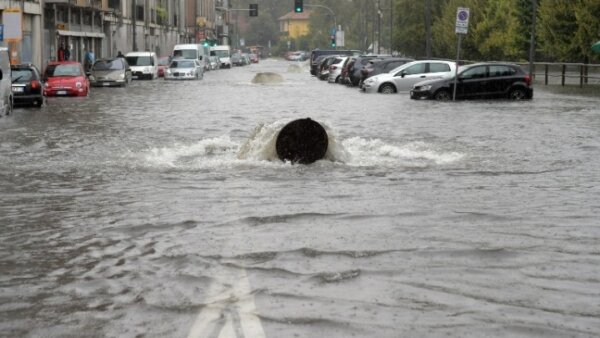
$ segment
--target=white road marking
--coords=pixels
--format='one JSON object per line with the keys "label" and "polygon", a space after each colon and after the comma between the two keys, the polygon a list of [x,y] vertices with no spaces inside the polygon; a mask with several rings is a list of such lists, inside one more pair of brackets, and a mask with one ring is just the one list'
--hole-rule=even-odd
{"label": "white road marking", "polygon": [[[256,313],[256,307],[246,271],[242,269],[229,280],[236,281],[231,289],[209,297],[207,300],[207,305],[201,310],[188,335],[188,338],[210,338],[214,337],[223,338],[266,338],[262,325],[259,318]],[[242,337],[238,336],[240,332]]]}

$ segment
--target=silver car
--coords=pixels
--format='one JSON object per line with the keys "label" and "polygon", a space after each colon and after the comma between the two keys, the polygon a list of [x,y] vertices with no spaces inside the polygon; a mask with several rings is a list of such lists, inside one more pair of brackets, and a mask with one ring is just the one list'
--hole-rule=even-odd
{"label": "silver car", "polygon": [[170,62],[169,68],[166,69],[165,74],[165,80],[182,80],[189,79],[194,80],[203,78],[203,67],[198,60],[188,59],[175,59]]}
{"label": "silver car", "polygon": [[387,93],[408,92],[415,83],[427,80],[440,78],[453,75],[456,69],[455,62],[450,61],[428,60],[420,60],[407,63],[387,73],[376,75],[365,80],[361,89],[367,93]]}
{"label": "silver car", "polygon": [[132,72],[128,63],[124,58],[116,58],[112,59],[101,59],[96,61],[92,67],[90,72],[89,79],[91,86],[127,86],[132,80]]}
{"label": "silver car", "polygon": [[341,77],[342,70],[349,58],[348,56],[338,56],[340,57],[336,57],[332,64],[329,67],[329,71],[328,82],[331,83],[338,83]]}

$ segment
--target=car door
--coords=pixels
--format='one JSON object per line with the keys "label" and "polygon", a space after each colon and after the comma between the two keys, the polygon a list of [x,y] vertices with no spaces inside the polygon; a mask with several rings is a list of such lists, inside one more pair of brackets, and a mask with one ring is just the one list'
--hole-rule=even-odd
{"label": "car door", "polygon": [[504,96],[512,84],[513,79],[516,72],[514,68],[504,65],[489,65],[489,91],[487,95],[497,97]]}
{"label": "car door", "polygon": [[460,98],[470,98],[483,97],[487,95],[489,91],[488,84],[487,65],[477,66],[471,67],[460,73],[458,79],[456,96]]}
{"label": "car door", "polygon": [[430,62],[429,64],[428,71],[426,74],[426,78],[427,80],[436,79],[451,75],[455,75],[451,72],[451,68],[448,63],[438,62]]}
{"label": "car door", "polygon": [[415,83],[425,80],[427,69],[427,63],[423,62],[413,64],[401,70],[394,74],[393,81],[396,87],[397,91],[409,91]]}

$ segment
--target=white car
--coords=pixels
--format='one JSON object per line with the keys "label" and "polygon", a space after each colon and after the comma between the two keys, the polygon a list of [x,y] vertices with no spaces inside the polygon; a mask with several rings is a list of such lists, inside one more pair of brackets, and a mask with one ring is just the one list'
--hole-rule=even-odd
{"label": "white car", "polygon": [[141,52],[131,52],[126,54],[125,58],[131,69],[133,79],[147,79],[152,80],[158,78],[158,58],[154,52],[143,51]]}
{"label": "white car", "polygon": [[415,83],[427,80],[441,78],[454,75],[456,68],[455,62],[450,61],[430,60],[420,60],[407,63],[387,73],[376,75],[365,80],[361,89],[367,93],[385,93],[385,94],[410,91],[412,87]]}
{"label": "white car", "polygon": [[202,79],[203,77],[204,71],[203,67],[198,60],[186,59],[175,59],[170,62],[169,66],[165,71],[165,80],[182,80],[191,79],[189,80]]}
{"label": "white car", "polygon": [[338,56],[329,67],[329,71],[328,82],[331,83],[338,83],[340,79],[343,67],[345,66],[349,58],[348,56]]}

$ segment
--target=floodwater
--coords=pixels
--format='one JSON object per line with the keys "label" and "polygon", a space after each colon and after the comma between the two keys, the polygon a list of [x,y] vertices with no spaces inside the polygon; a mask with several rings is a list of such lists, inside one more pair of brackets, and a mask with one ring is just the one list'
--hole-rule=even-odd
{"label": "floodwater", "polygon": [[[532,102],[486,101],[447,103],[409,100],[408,95],[363,94],[354,89],[319,81],[287,62],[268,60],[252,66],[209,72],[198,82],[139,81],[124,89],[97,88],[88,98],[54,98],[43,109],[18,109],[0,122],[0,337],[586,337],[600,333],[600,97],[550,93],[537,85]],[[276,160],[273,148],[278,129],[291,120],[309,117],[324,124],[331,138],[327,158],[310,165],[293,165]],[[256,72],[275,72],[284,78],[281,84],[252,84]]]}

